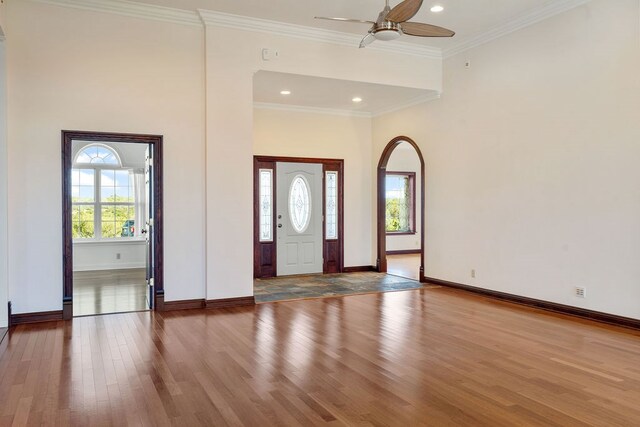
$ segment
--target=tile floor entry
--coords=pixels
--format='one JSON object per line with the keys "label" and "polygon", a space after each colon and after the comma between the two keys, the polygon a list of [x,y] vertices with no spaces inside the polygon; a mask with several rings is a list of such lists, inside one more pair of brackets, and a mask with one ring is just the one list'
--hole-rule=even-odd
{"label": "tile floor entry", "polygon": [[257,303],[313,298],[317,298],[383,292],[388,292],[423,288],[423,284],[417,281],[384,273],[370,272],[363,272],[359,273],[337,274],[321,274],[281,277],[265,279],[255,279],[254,284],[254,295]]}

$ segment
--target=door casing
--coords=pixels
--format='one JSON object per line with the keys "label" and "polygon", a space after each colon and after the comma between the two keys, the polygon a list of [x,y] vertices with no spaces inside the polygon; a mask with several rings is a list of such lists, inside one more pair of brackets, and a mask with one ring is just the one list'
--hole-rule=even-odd
{"label": "door casing", "polygon": [[[276,249],[277,235],[276,209],[272,209],[273,213],[272,223],[273,227],[273,242],[260,242],[259,229],[260,202],[259,197],[259,169],[273,169],[273,201],[277,199],[276,163],[314,163],[323,165],[323,195],[325,190],[325,184],[324,179],[328,171],[338,171],[338,239],[326,239],[325,225],[323,220],[323,274],[340,273],[344,271],[344,159],[310,158],[255,155],[254,160],[254,278],[277,277],[277,253]],[[325,214],[325,204],[323,200],[323,218]]]}
{"label": "door casing", "polygon": [[421,184],[421,189],[419,202],[421,206],[421,215],[419,220],[421,225],[420,242],[420,257],[419,282],[426,282],[424,273],[425,269],[425,188],[426,181],[425,174],[425,165],[424,158],[419,147],[415,141],[405,136],[400,136],[391,140],[384,149],[378,164],[377,171],[377,224],[376,228],[377,242],[377,251],[376,270],[379,272],[387,272],[386,237],[386,171],[387,165],[392,153],[398,145],[404,142],[409,143],[415,150],[419,158],[421,166],[420,174]]}
{"label": "door casing", "polygon": [[147,144],[153,146],[154,178],[153,198],[154,202],[154,262],[154,310],[163,311],[164,307],[163,254],[163,156],[163,137],[159,135],[152,135],[62,130],[62,194],[63,272],[63,319],[68,320],[73,318],[73,246],[71,216],[72,206],[72,192],[71,171],[73,166],[72,149],[72,142],[76,140],[102,142],[109,142]]}

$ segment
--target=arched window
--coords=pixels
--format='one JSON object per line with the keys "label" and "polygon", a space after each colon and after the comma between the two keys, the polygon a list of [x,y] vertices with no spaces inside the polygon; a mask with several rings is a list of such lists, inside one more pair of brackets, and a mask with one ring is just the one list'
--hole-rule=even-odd
{"label": "arched window", "polygon": [[140,236],[135,223],[136,213],[136,190],[137,174],[133,170],[123,167],[120,157],[115,149],[103,144],[90,144],[80,149],[75,157],[72,173],[72,230],[74,239],[91,240],[99,240],[119,238],[130,238]]}
{"label": "arched window", "polygon": [[120,158],[115,150],[107,146],[100,144],[92,144],[82,148],[77,154],[75,158],[74,164],[114,165],[121,166]]}

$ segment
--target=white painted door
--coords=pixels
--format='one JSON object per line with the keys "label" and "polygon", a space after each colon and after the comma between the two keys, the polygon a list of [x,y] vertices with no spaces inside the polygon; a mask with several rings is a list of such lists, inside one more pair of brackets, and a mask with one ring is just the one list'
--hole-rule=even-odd
{"label": "white painted door", "polygon": [[145,168],[145,201],[144,228],[141,230],[145,237],[146,245],[146,281],[148,286],[147,299],[148,307],[153,310],[154,298],[154,244],[154,225],[153,214],[154,210],[153,189],[153,175],[154,171],[153,166],[153,148],[150,144],[146,149]]}
{"label": "white painted door", "polygon": [[277,232],[277,276],[318,273],[323,273],[322,242],[322,213],[323,209],[322,180],[323,169],[321,164],[287,163],[277,163],[277,200],[276,204]]}

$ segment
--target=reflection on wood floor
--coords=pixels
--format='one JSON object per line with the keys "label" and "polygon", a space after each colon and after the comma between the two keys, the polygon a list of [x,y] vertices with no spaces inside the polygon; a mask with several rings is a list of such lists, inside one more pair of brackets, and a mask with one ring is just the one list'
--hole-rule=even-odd
{"label": "reflection on wood floor", "polygon": [[0,344],[6,335],[8,331],[8,328],[0,328]]}
{"label": "reflection on wood floor", "polygon": [[420,258],[420,254],[409,254],[405,255],[387,255],[387,273],[416,280],[419,280]]}
{"label": "reflection on wood floor", "polygon": [[254,294],[257,303],[312,298],[318,298],[349,295],[382,292],[387,292],[422,288],[422,284],[412,280],[382,273],[370,272],[339,274],[322,274],[291,276],[287,276],[268,279],[255,279],[254,284]]}
{"label": "reflection on wood floor", "polygon": [[155,426],[425,426],[637,426],[640,419],[640,333],[492,300],[459,291],[437,288],[288,302],[217,310],[196,309],[172,312],[146,312],[76,318],[72,320],[16,326],[0,346],[0,425]]}
{"label": "reflection on wood floor", "polygon": [[73,283],[73,316],[78,316],[135,311],[148,309],[147,300],[147,287],[145,277],[145,269],[137,269],[93,271],[74,272]]}

